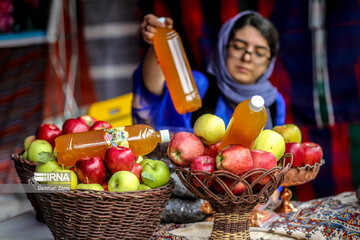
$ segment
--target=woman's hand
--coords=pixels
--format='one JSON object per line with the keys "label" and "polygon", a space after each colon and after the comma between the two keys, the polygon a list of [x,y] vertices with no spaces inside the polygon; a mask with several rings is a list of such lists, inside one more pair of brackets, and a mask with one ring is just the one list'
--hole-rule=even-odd
{"label": "woman's hand", "polygon": [[153,43],[154,34],[156,33],[156,28],[159,27],[165,27],[165,25],[168,27],[172,28],[173,22],[174,21],[170,18],[165,18],[165,24],[159,21],[157,16],[156,16],[152,14],[146,14],[144,18],[142,23],[141,24],[141,31],[144,41],[149,44],[152,45]]}

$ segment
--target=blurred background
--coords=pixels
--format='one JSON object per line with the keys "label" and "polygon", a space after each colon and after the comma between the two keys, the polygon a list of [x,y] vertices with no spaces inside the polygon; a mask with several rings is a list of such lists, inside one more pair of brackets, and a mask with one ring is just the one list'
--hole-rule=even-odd
{"label": "blurred background", "polygon": [[132,73],[140,62],[148,46],[142,41],[139,30],[143,16],[148,13],[174,18],[174,27],[181,35],[192,69],[204,71],[219,29],[224,22],[242,10],[256,10],[273,22],[280,34],[280,51],[271,80],[285,98],[287,108],[286,123],[295,123],[302,129],[303,141],[314,141],[323,146],[325,163],[315,181],[294,188],[293,192],[300,201],[333,195],[346,191],[354,191],[360,184],[360,0],[354,0],[220,0],[62,0],[0,0],[0,183],[19,182],[10,154],[22,152],[24,138],[33,134],[42,121],[60,124],[66,118],[79,116],[86,113],[92,104],[122,96],[132,91]]}

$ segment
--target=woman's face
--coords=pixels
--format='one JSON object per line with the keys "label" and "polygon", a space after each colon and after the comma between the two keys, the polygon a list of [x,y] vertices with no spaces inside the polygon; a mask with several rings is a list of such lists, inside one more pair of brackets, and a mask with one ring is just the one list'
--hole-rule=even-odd
{"label": "woman's face", "polygon": [[270,60],[270,48],[267,41],[259,31],[255,28],[251,26],[246,26],[241,29],[237,30],[233,39],[230,40],[228,46],[227,50],[226,65],[228,71],[231,77],[236,81],[243,84],[251,84],[255,83],[258,78],[265,72],[269,64]]}

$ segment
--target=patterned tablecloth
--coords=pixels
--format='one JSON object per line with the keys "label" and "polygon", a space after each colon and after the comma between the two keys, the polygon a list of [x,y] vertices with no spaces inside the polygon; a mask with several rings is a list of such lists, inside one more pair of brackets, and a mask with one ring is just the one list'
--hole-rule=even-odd
{"label": "patterned tablecloth", "polygon": [[[313,200],[306,202],[293,202],[300,211],[293,213],[280,215],[274,214],[272,220],[267,222],[259,227],[250,227],[250,233],[251,239],[257,239],[266,240],[275,239],[279,240],[298,239],[346,239],[351,240],[356,239],[360,239],[360,204],[356,197],[354,192],[345,192],[336,196]],[[36,221],[35,216],[35,212],[31,209],[19,215],[0,220],[0,239],[13,240],[27,239],[28,240],[48,240],[53,239],[50,231],[47,226]],[[165,224],[160,226],[150,240],[207,240],[212,233],[213,222],[197,222],[189,224]],[[4,211],[4,209],[17,209],[19,204],[11,204],[2,196],[0,216],[5,213],[14,211]],[[266,210],[272,209],[276,206],[270,203]],[[16,198],[12,198],[11,202],[16,202]],[[30,204],[28,204],[26,209],[30,209]]]}
{"label": "patterned tablecloth", "polygon": [[[359,201],[356,197],[354,192],[345,192],[335,196],[303,202],[294,202],[293,204],[298,208],[297,212],[279,215],[277,219],[264,227],[250,227],[251,239],[360,239],[360,205]],[[151,239],[154,240],[204,240],[209,238],[213,226],[211,222],[201,222],[189,224],[169,224],[163,225],[155,233]]]}

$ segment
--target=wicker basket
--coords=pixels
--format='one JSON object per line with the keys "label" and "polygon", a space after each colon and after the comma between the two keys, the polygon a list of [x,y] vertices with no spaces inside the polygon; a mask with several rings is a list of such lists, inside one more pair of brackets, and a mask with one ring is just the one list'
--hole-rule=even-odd
{"label": "wicker basket", "polygon": [[[16,170],[22,184],[28,184],[29,179],[33,177],[36,166],[36,163],[33,162],[22,158],[22,156],[17,154],[12,154],[11,159],[14,161]],[[36,198],[34,193],[26,193],[26,195],[28,199],[33,207],[36,213],[36,219],[40,222],[45,223],[38,203],[37,202]]]}
{"label": "wicker basket", "polygon": [[[149,239],[157,228],[161,219],[162,213],[174,187],[174,181],[171,179],[169,183],[159,188],[141,191],[129,192],[115,192],[83,190],[43,192],[36,193],[36,198],[40,205],[46,223],[55,239],[141,239]],[[30,179],[30,183],[35,188],[38,183]]]}
{"label": "wicker basket", "polygon": [[[254,169],[241,176],[238,176],[227,171],[219,170],[212,173],[201,171],[190,171],[189,169],[175,166],[175,171],[184,185],[195,195],[200,198],[207,200],[214,211],[214,225],[210,239],[217,240],[221,240],[250,239],[249,224],[249,219],[251,212],[258,203],[262,204],[266,203],[272,194],[283,182],[285,173],[289,170],[292,163],[292,154],[285,154],[282,160],[282,167],[276,167],[270,170],[260,169]],[[245,185],[246,189],[241,195],[234,195],[232,190],[236,184],[240,182]],[[219,184],[225,191],[225,195],[216,194],[212,188],[215,184]],[[232,179],[233,183],[230,187],[224,183],[223,178]],[[251,184],[246,180],[253,175],[259,176]],[[270,180],[264,185],[257,184],[265,177]],[[285,158],[290,158],[290,163],[285,165]],[[195,187],[194,181],[198,183],[199,187]],[[203,178],[202,182],[199,177]],[[212,181],[210,188],[208,187]]]}
{"label": "wicker basket", "polygon": [[280,213],[286,213],[295,212],[299,210],[291,203],[292,193],[289,187],[304,184],[315,179],[319,172],[321,166],[326,163],[323,158],[319,163],[315,163],[313,166],[308,164],[304,166],[291,168],[285,175],[283,183],[282,182],[283,189],[280,195],[282,201],[280,205],[275,209],[275,212]]}

